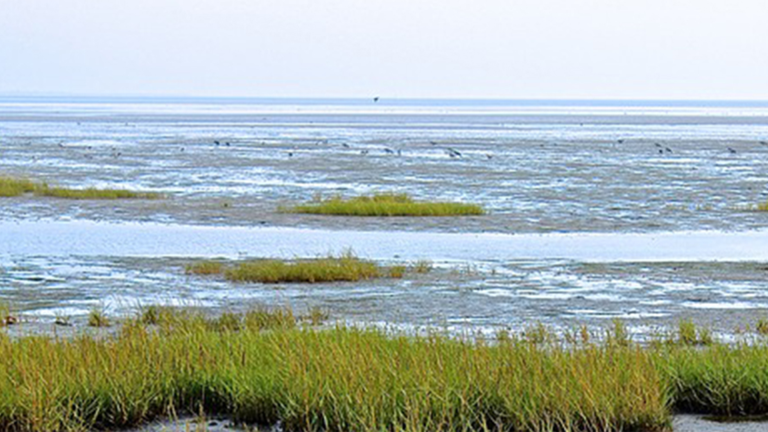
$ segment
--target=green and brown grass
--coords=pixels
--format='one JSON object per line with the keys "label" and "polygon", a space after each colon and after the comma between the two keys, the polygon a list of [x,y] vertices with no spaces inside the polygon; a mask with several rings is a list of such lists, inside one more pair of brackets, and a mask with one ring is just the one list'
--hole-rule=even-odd
{"label": "green and brown grass", "polygon": [[617,322],[598,343],[585,338],[574,344],[559,343],[541,327],[528,331],[529,335],[506,335],[495,343],[439,335],[405,336],[380,330],[337,327],[320,330],[300,325],[289,309],[264,310],[210,317],[193,312],[153,306],[125,323],[113,337],[81,336],[65,339],[36,336],[13,338],[0,334],[0,429],[14,431],[69,431],[131,427],[165,415],[205,413],[230,416],[237,422],[272,425],[278,422],[288,431],[669,431],[672,411],[681,411],[731,415],[768,413],[768,347],[765,343],[699,346],[684,344],[637,345],[627,338]]}
{"label": "green and brown grass", "polygon": [[0,197],[12,197],[34,192],[38,188],[40,184],[26,179],[20,179],[2,176],[0,176]]}
{"label": "green and brown grass", "polygon": [[383,193],[360,196],[347,199],[337,196],[325,199],[319,197],[312,203],[279,209],[283,212],[328,215],[359,216],[382,216],[386,217],[403,216],[459,216],[482,215],[486,213],[480,205],[450,202],[423,202],[415,200],[407,194]]}
{"label": "green and brown grass", "polygon": [[329,255],[328,257],[313,259],[288,261],[272,259],[255,260],[237,263],[228,266],[219,261],[203,261],[187,265],[185,269],[186,273],[198,275],[222,275],[228,280],[236,282],[289,283],[316,283],[329,282],[356,281],[387,277],[392,278],[402,278],[406,270],[405,266],[399,265],[388,267],[382,267],[373,262],[359,258],[350,253],[345,253],[338,256]]}
{"label": "green and brown grass", "polygon": [[51,186],[47,183],[43,182],[36,182],[31,180],[0,176],[0,197],[12,197],[30,193],[36,196],[81,200],[106,200],[129,199],[158,199],[163,197],[162,194],[151,192],[136,192],[120,189],[102,189],[94,188],[76,189]]}

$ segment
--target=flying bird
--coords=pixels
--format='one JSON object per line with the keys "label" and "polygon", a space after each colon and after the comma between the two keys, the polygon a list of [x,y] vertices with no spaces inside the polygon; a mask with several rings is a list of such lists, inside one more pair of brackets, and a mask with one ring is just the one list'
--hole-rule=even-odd
{"label": "flying bird", "polygon": [[451,158],[455,158],[458,157],[458,158],[462,157],[462,154],[456,150],[452,148],[446,148],[446,151]]}

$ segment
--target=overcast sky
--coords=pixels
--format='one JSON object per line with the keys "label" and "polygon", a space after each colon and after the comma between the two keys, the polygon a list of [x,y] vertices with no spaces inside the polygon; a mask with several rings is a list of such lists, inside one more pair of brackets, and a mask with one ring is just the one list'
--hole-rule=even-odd
{"label": "overcast sky", "polygon": [[768,99],[768,3],[763,0],[484,0],[0,0],[0,94],[155,95],[290,97],[483,98],[536,99]]}

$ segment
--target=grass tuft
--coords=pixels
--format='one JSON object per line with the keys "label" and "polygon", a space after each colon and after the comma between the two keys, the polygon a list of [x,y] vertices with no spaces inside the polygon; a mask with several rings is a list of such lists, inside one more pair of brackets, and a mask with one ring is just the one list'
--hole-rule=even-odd
{"label": "grass tuft", "polygon": [[755,329],[758,334],[763,335],[768,335],[768,319],[764,318],[760,318],[757,322],[755,326]]}
{"label": "grass tuft", "polygon": [[10,197],[19,196],[27,193],[31,193],[37,196],[84,200],[106,199],[110,200],[123,199],[158,199],[163,197],[162,194],[151,192],[136,192],[120,189],[99,189],[95,188],[79,189],[75,189],[59,187],[53,187],[43,182],[35,182],[31,180],[8,177],[0,177],[0,197]]}
{"label": "grass tuft", "polygon": [[385,216],[389,217],[400,216],[458,216],[481,215],[485,214],[483,208],[474,204],[446,202],[422,202],[416,201],[407,194],[382,193],[367,195],[346,199],[336,196],[326,199],[318,199],[315,203],[300,205],[286,209],[280,210],[293,213],[353,216]]}
{"label": "grass tuft", "polygon": [[419,274],[425,274],[431,272],[433,268],[433,263],[429,260],[420,260],[413,263],[412,268],[413,272]]}
{"label": "grass tuft", "polygon": [[39,185],[27,179],[20,179],[2,176],[0,176],[0,197],[13,197],[33,192]]}
{"label": "grass tuft", "polygon": [[239,282],[284,283],[312,283],[346,281],[358,281],[382,277],[383,273],[375,263],[361,259],[348,254],[337,257],[331,256],[324,258],[302,261],[288,262],[277,260],[261,260],[241,263],[236,266],[225,271],[225,275],[228,280]]}
{"label": "grass tuft", "polygon": [[109,319],[106,315],[102,307],[97,307],[92,309],[91,309],[88,315],[88,326],[93,327],[108,327],[112,324]]}
{"label": "grass tuft", "polygon": [[224,263],[217,261],[202,261],[187,265],[185,268],[185,272],[188,274],[199,275],[218,275],[223,273],[225,268]]}
{"label": "grass tuft", "polygon": [[243,262],[228,266],[218,261],[202,261],[186,265],[185,270],[186,274],[203,275],[216,275],[223,274],[227,280],[238,282],[281,283],[315,283],[365,280],[384,277],[395,278],[402,278],[407,270],[406,265],[397,265],[389,267],[382,267],[371,261],[360,259],[349,251],[338,256],[329,255],[323,258],[289,261],[270,259],[255,260]]}
{"label": "grass tuft", "polygon": [[46,187],[34,192],[36,195],[50,197],[79,200],[107,200],[130,199],[157,199],[162,198],[162,194],[151,192],[137,192],[119,189],[100,189],[94,188],[78,189],[74,189],[58,187]]}
{"label": "grass tuft", "polygon": [[678,324],[678,337],[676,342],[682,345],[689,345],[693,346],[698,345],[711,345],[714,341],[711,332],[709,329],[702,327],[697,327],[690,318],[685,320],[681,320]]}

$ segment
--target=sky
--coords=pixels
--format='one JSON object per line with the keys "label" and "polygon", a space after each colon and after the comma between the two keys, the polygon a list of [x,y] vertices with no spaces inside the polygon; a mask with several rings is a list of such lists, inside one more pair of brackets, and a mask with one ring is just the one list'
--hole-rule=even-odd
{"label": "sky", "polygon": [[768,100],[768,2],[757,0],[202,0],[0,0],[0,95],[75,95],[300,97],[544,99]]}

